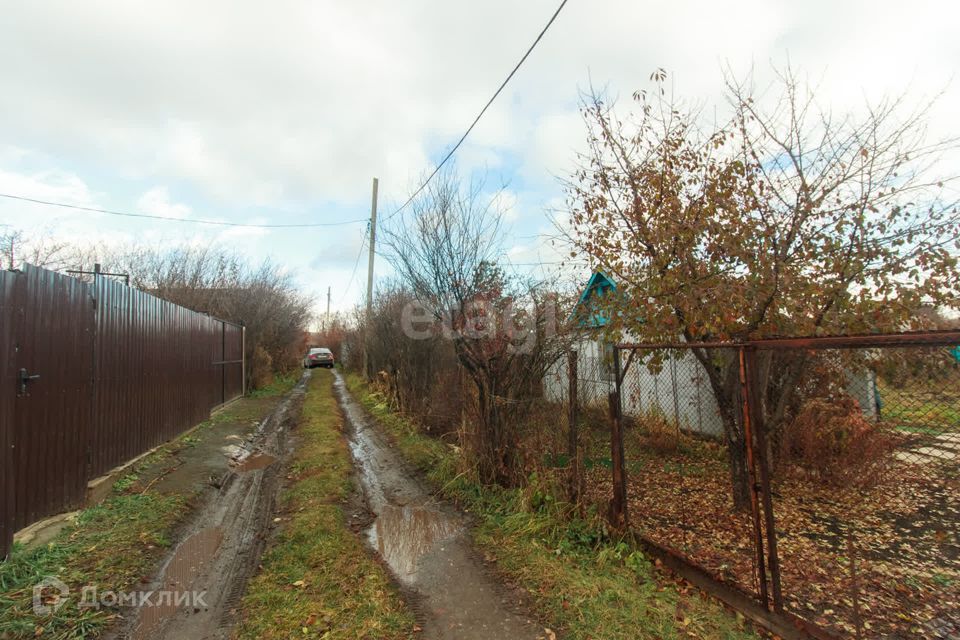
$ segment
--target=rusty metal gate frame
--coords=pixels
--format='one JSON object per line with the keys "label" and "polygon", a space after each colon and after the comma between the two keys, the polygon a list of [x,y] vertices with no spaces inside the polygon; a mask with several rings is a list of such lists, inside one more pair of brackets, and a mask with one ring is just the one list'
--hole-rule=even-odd
{"label": "rusty metal gate frame", "polygon": [[[611,417],[611,447],[613,466],[613,495],[610,518],[612,524],[625,529],[628,523],[626,507],[627,491],[622,432],[622,386],[637,351],[665,349],[690,350],[697,348],[736,349],[740,372],[740,396],[746,453],[751,485],[751,507],[758,578],[759,599],[762,609],[757,609],[743,591],[718,579],[690,559],[646,538],[639,538],[643,547],[685,578],[776,632],[793,636],[831,640],[837,637],[815,624],[784,610],[769,462],[766,458],[766,429],[760,404],[759,386],[753,383],[758,373],[757,352],[767,350],[815,350],[868,348],[872,347],[953,346],[960,344],[960,330],[937,331],[814,337],[772,338],[738,342],[691,342],[623,343],[615,345],[614,354],[616,386],[610,395]],[[625,365],[621,365],[620,351],[629,352]],[[616,470],[618,460],[622,469]]]}

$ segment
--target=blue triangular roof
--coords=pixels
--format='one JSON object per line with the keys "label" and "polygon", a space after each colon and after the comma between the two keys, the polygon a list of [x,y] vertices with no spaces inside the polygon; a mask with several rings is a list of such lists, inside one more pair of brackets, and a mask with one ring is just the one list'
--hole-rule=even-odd
{"label": "blue triangular roof", "polygon": [[590,302],[594,296],[601,295],[605,292],[618,290],[616,284],[610,277],[600,270],[595,270],[592,275],[573,310],[572,317],[577,318],[580,327],[587,328],[596,328],[606,326],[607,318],[602,312],[591,309]]}

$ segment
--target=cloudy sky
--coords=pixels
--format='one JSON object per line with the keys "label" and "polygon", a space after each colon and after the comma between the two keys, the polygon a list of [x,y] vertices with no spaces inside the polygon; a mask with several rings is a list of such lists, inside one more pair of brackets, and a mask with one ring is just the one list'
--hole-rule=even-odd
{"label": "cloudy sky", "polygon": [[[362,298],[365,260],[351,282],[369,211],[371,178],[380,177],[380,213],[391,213],[458,138],[555,10],[558,0],[426,1],[249,1],[6,0],[0,24],[0,193],[148,214],[252,223],[355,222],[312,230],[222,229],[181,222],[139,221],[0,199],[0,225],[53,233],[79,242],[222,243],[259,259],[271,255],[295,272],[301,285],[322,299],[331,285],[335,308],[345,309]],[[706,104],[720,100],[723,65],[744,73],[753,65],[762,84],[772,64],[790,62],[817,81],[824,102],[840,109],[862,109],[864,101],[907,90],[919,100],[944,91],[930,122],[934,135],[960,135],[959,10],[955,2],[721,0],[654,2],[618,0],[570,0],[552,28],[455,157],[462,172],[483,172],[492,188],[505,183],[509,233],[504,257],[522,269],[550,269],[558,257],[542,235],[553,229],[548,212],[563,201],[557,177],[568,172],[583,138],[577,96],[591,83],[625,99],[645,86],[653,69],[664,67],[675,92]],[[381,258],[377,273],[389,272]]]}

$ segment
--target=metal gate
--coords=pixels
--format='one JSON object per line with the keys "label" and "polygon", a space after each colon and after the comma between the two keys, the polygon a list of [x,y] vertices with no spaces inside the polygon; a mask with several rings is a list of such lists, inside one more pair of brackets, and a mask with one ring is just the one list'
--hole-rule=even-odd
{"label": "metal gate", "polygon": [[[14,417],[14,402],[4,399],[0,403],[0,549],[4,553],[10,546],[15,529],[12,520],[14,497],[9,489],[13,478],[11,440]],[[14,286],[17,280],[17,274],[0,270],[0,394],[5,394],[14,388],[15,357],[13,331],[14,310],[13,305]]]}
{"label": "metal gate", "polygon": [[0,411],[6,460],[4,466],[4,527],[8,538],[16,530],[49,514],[75,507],[83,501],[87,476],[87,446],[91,429],[92,331],[94,316],[93,300],[88,288],[74,278],[30,266],[19,272],[4,272],[1,288],[4,307],[0,342],[3,346],[3,407]]}

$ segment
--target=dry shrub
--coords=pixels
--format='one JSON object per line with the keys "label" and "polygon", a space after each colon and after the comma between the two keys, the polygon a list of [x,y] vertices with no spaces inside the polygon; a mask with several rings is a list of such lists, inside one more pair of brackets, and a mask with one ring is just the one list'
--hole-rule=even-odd
{"label": "dry shrub", "polygon": [[265,348],[259,345],[254,348],[250,365],[251,374],[250,381],[251,387],[255,389],[261,388],[267,385],[272,381],[273,375],[273,363],[272,358]]}
{"label": "dry shrub", "polygon": [[658,453],[671,453],[676,452],[679,446],[679,435],[676,424],[668,420],[664,414],[657,412],[650,412],[635,419],[638,427],[643,436],[642,445]]}
{"label": "dry shrub", "polygon": [[568,421],[566,415],[567,407],[559,404],[545,401],[538,401],[531,404],[528,414],[515,431],[515,440],[514,444],[516,465],[515,473],[518,480],[523,480],[534,472],[543,478],[559,477],[566,473],[568,458]]}
{"label": "dry shrub", "polygon": [[470,410],[468,399],[464,395],[464,388],[461,384],[439,381],[428,390],[428,400],[424,409],[423,423],[428,433],[434,436],[439,436],[447,434],[460,428],[465,412]]}
{"label": "dry shrub", "polygon": [[857,401],[848,395],[842,394],[826,398],[812,398],[803,403],[796,417],[786,428],[782,441],[782,460],[791,462],[828,483],[838,486],[870,487],[880,481],[892,462],[898,440],[896,436],[881,425],[867,419]]}

